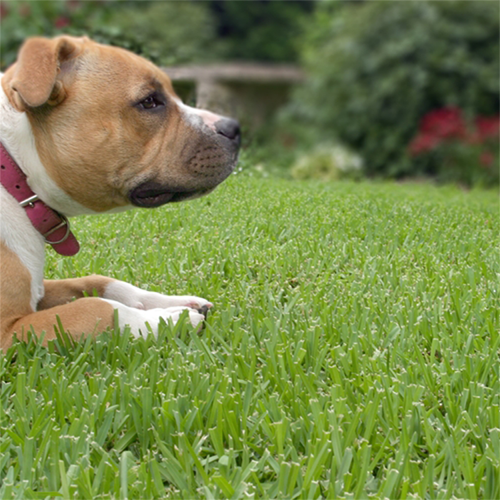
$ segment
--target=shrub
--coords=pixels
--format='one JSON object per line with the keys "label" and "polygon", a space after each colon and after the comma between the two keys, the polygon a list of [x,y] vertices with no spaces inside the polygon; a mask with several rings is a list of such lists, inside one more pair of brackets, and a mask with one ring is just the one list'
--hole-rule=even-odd
{"label": "shrub", "polygon": [[26,37],[35,35],[52,36],[63,33],[79,35],[86,34],[102,42],[120,46],[141,54],[159,64],[164,65],[204,61],[215,59],[234,59],[288,62],[297,60],[298,43],[305,17],[309,17],[315,2],[270,2],[266,0],[256,0],[249,2],[235,2],[220,0],[208,0],[201,2],[194,0],[170,1],[144,0],[20,0],[15,2],[0,0],[0,17],[2,21],[1,54],[0,66],[4,68],[14,62],[19,47]]}
{"label": "shrub", "polygon": [[302,155],[296,162],[291,170],[292,177],[299,180],[314,179],[326,181],[337,180],[344,178],[356,178],[360,176],[363,165],[362,158],[340,145],[336,144],[334,145],[321,145],[311,152]]}
{"label": "shrub", "polygon": [[364,157],[368,174],[402,176],[411,173],[427,173],[423,162],[413,162],[407,153],[408,142],[415,136],[421,118],[429,111],[449,106],[460,107],[467,117],[497,115],[499,107],[499,3],[482,1],[414,2],[374,2],[348,2],[344,7],[338,2],[326,2],[319,5],[304,44],[303,61],[311,79],[298,93],[295,102],[303,118],[314,124],[326,135],[336,135],[340,140],[356,150]]}
{"label": "shrub", "polygon": [[179,1],[153,1],[146,7],[113,9],[107,23],[96,33],[112,40],[116,40],[120,44],[121,40],[132,42],[138,48],[134,51],[163,66],[194,62],[206,61],[217,56],[219,46],[216,42],[215,24],[207,5],[203,2]]}
{"label": "shrub", "polygon": [[209,0],[208,3],[216,19],[217,31],[219,36],[223,42],[225,58],[231,59],[276,62],[292,62],[298,59],[298,40],[302,32],[304,19],[310,17],[315,1],[278,1],[261,0],[243,1]]}
{"label": "shrub", "polygon": [[1,2],[2,35],[0,41],[1,67],[5,68],[15,61],[18,50],[24,39],[30,36],[55,36],[60,34],[87,35],[102,43],[117,45],[140,54],[160,65],[167,65],[204,60],[217,54],[217,48],[214,21],[206,3],[189,1],[175,2],[134,1],[120,2],[112,0],[77,0],[59,1],[32,0],[16,2]]}
{"label": "shrub", "polygon": [[429,112],[422,120],[418,133],[409,145],[409,153],[418,160],[438,168],[433,173],[442,180],[457,180],[469,185],[498,183],[499,177],[499,161],[498,163],[500,117],[478,117],[473,121],[466,121],[461,110],[457,108],[445,108]]}

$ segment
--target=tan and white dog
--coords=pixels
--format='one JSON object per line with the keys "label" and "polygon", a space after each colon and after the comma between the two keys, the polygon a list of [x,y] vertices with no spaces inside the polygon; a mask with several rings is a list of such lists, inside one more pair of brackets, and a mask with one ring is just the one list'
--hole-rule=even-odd
{"label": "tan and white dog", "polygon": [[44,245],[49,242],[61,254],[70,255],[78,252],[78,244],[69,229],[66,218],[82,214],[100,214],[136,207],[154,208],[167,203],[195,198],[210,192],[232,172],[237,160],[240,138],[238,122],[209,112],[185,106],[176,95],[166,74],[150,62],[123,49],[98,44],[87,38],[62,36],[54,39],[30,38],[21,47],[17,62],[2,75],[0,94],[0,140],[2,148],[0,199],[1,221],[0,230],[0,349],[9,347],[15,334],[21,338],[32,329],[38,335],[45,331],[45,342],[54,338],[58,316],[65,329],[75,337],[97,333],[114,326],[114,311],[118,310],[119,328],[129,325],[135,336],[146,335],[149,329],[156,333],[161,318],[175,322],[187,308],[190,322],[196,327],[212,303],[196,296],[169,296],[143,290],[124,282],[101,276],[92,276],[63,280],[44,280]]}

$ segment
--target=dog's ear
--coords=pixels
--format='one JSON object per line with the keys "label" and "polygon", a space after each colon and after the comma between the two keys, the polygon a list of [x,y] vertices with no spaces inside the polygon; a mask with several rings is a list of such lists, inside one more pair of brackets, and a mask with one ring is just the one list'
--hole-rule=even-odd
{"label": "dog's ear", "polygon": [[61,66],[66,61],[75,57],[82,50],[80,40],[71,37],[63,36],[53,39],[49,39],[38,37],[28,39],[20,49],[17,62],[7,70],[4,78],[7,89],[3,86],[13,105],[20,111],[24,111],[28,108],[36,108],[46,103],[56,105],[63,101],[65,97],[64,85],[58,78]]}

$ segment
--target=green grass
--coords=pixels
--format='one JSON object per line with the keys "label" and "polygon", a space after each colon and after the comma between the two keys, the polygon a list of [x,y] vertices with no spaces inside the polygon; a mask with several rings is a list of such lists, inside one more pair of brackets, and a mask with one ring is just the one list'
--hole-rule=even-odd
{"label": "green grass", "polygon": [[500,497],[499,324],[498,197],[494,192],[416,185],[352,183],[321,184],[252,177],[248,173],[232,177],[210,197],[153,211],[136,211],[114,216],[76,219],[72,225],[84,247],[75,258],[58,258],[51,250],[47,260],[47,276],[62,278],[95,273],[106,274],[164,294],[198,294],[216,303],[205,328],[198,336],[185,323],[161,328],[159,339],[134,340],[127,334],[110,333],[74,344],[62,333],[56,347],[42,348],[32,339],[28,345],[19,343],[0,356],[0,498],[327,498],[471,498],[496,499]]}

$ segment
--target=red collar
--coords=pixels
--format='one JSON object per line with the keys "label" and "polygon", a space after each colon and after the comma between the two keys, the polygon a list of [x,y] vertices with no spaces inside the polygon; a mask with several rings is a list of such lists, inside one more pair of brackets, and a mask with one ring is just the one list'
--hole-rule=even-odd
{"label": "red collar", "polygon": [[54,250],[62,255],[69,256],[75,255],[79,250],[79,244],[75,237],[70,230],[69,222],[65,216],[57,212],[49,207],[32,191],[28,185],[26,176],[0,142],[0,182],[4,187],[19,203],[24,209],[32,224],[44,238],[45,242],[53,246]]}

